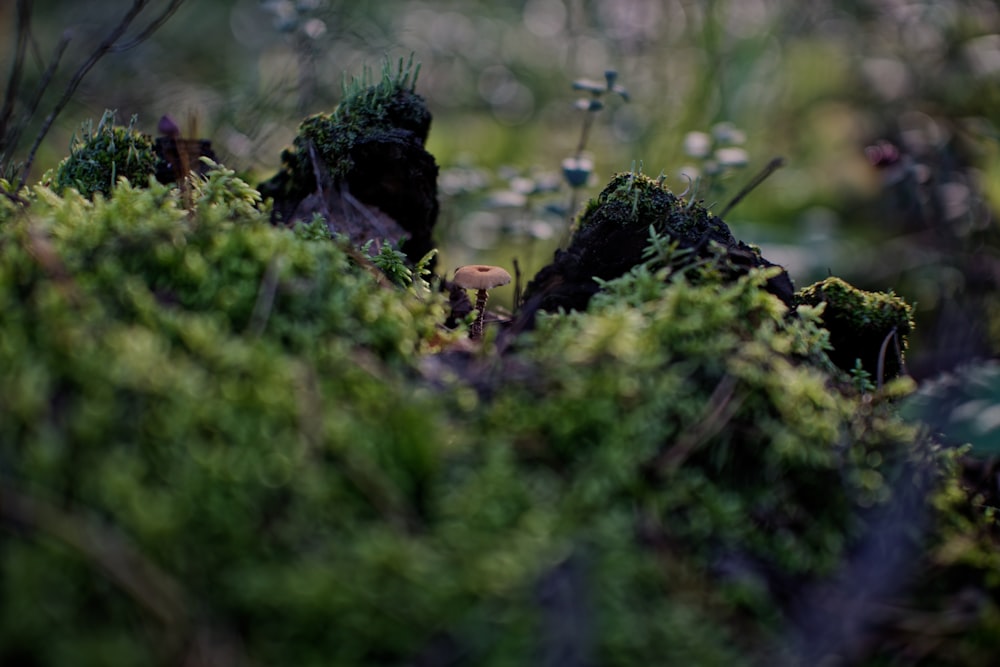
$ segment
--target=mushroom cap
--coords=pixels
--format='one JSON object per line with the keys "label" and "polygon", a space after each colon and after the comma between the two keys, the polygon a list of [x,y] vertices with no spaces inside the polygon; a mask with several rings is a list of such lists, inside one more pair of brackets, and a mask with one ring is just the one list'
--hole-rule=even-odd
{"label": "mushroom cap", "polygon": [[489,289],[508,284],[511,280],[510,274],[502,268],[488,265],[468,265],[459,268],[455,274],[453,282],[460,287],[466,289]]}

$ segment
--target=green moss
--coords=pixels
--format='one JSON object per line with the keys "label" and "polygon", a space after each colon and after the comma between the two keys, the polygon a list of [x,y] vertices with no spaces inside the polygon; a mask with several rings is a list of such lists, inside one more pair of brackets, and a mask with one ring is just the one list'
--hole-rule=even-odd
{"label": "green moss", "polygon": [[854,287],[840,278],[830,277],[800,290],[797,295],[803,304],[816,305],[822,302],[826,304],[825,313],[829,316],[835,315],[861,331],[869,329],[884,331],[895,328],[903,335],[909,334],[912,328],[912,307],[892,292],[868,292]]}
{"label": "green moss", "polygon": [[[536,330],[519,338],[504,357],[447,348],[442,300],[414,275],[387,289],[368,272],[363,256],[328,238],[317,220],[292,230],[272,227],[256,192],[226,169],[194,184],[185,207],[175,188],[120,186],[107,198],[36,188],[30,208],[0,225],[0,522],[5,534],[0,555],[0,661],[4,664],[179,664],[196,641],[220,651],[237,645],[253,665],[405,665],[425,660],[490,666],[531,664],[541,656],[577,652],[594,664],[762,665],[796,626],[802,604],[825,609],[839,572],[870,551],[878,563],[907,553],[918,565],[892,594],[898,607],[923,610],[942,600],[933,582],[945,580],[953,593],[978,576],[987,600],[997,593],[994,521],[964,491],[954,461],[880,396],[858,396],[823,364],[826,341],[818,307],[799,305],[797,316],[762,288],[776,268],[723,277],[710,258],[678,269],[656,252],[622,276],[607,280],[584,312],[541,315]],[[995,607],[963,616],[966,632],[942,638],[937,655],[988,655],[997,648]],[[884,537],[879,513],[893,510],[917,488],[921,521],[892,517],[914,532]],[[918,527],[927,526],[929,550],[921,551]]]}
{"label": "green moss", "polygon": [[[856,288],[839,278],[831,277],[799,290],[795,296],[799,303],[816,306],[824,303],[822,318],[825,326],[829,331],[832,348],[830,356],[842,370],[851,371],[860,358],[863,370],[875,377],[881,372],[880,381],[898,375],[901,371],[899,357],[906,351],[907,339],[913,327],[913,307],[892,292],[868,292]],[[898,337],[899,351],[894,344],[883,345],[895,333]]]}
{"label": "green moss", "polygon": [[719,242],[736,242],[721,220],[713,216],[698,202],[687,202],[673,194],[661,179],[654,179],[640,172],[631,171],[616,174],[598,196],[587,203],[578,219],[577,225],[580,229],[595,224],[610,224],[624,226],[639,225],[643,230],[652,225],[660,232],[690,244],[708,236]]}
{"label": "green moss", "polygon": [[127,127],[115,125],[115,112],[106,111],[95,129],[89,121],[82,127],[80,136],[74,136],[69,155],[57,166],[54,185],[59,191],[72,187],[90,199],[97,193],[108,196],[120,179],[124,178],[135,185],[144,185],[155,172],[156,159],[151,138],[135,129],[137,119],[134,115]]}
{"label": "green moss", "polygon": [[378,134],[392,130],[412,132],[422,143],[426,138],[430,122],[430,114],[422,97],[414,92],[420,64],[414,64],[412,55],[407,63],[400,59],[395,70],[386,59],[377,81],[369,70],[343,85],[343,100],[332,112],[316,114],[305,119],[300,125],[291,149],[282,154],[285,174],[274,178],[269,187],[278,187],[281,180],[287,193],[307,193],[315,190],[315,169],[324,167],[334,179],[344,177],[351,169],[353,165],[351,153],[355,145]]}
{"label": "green moss", "polygon": [[[512,387],[494,427],[516,421],[514,440],[523,443],[532,456],[559,467],[574,483],[569,497],[582,517],[622,494],[633,497],[670,524],[663,529],[705,557],[720,549],[738,549],[790,572],[827,572],[841,558],[850,536],[858,530],[858,510],[889,499],[893,492],[884,480],[872,487],[864,482],[868,449],[892,449],[914,436],[843,444],[855,418],[851,398],[831,391],[826,370],[796,361],[817,354],[823,343],[815,322],[786,317],[785,305],[761,289],[769,272],[756,270],[725,287],[703,275],[694,280],[679,274],[655,291],[637,287],[648,273],[640,270],[610,283],[595,297],[587,313],[545,317],[526,352],[544,380],[526,393]],[[779,524],[799,526],[781,536],[760,534],[754,515]],[[660,460],[653,484],[636,484],[635,474],[652,460]],[[814,486],[829,490],[822,504],[814,504]],[[625,294],[646,294],[639,303],[622,301]],[[690,507],[693,497],[702,507]]]}
{"label": "green moss", "polygon": [[10,197],[3,194],[16,195],[14,185],[5,179],[0,178],[0,225],[14,217],[22,210],[21,206],[14,200]]}

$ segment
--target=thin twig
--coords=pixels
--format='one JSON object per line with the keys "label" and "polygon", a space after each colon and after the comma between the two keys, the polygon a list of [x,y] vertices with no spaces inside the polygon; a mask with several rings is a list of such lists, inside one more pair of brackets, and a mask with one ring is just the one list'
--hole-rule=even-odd
{"label": "thin twig", "polygon": [[18,21],[16,43],[14,57],[6,89],[2,108],[0,108],[0,154],[5,153],[8,146],[6,139],[8,135],[8,125],[13,114],[15,100],[18,95],[30,30],[31,14],[31,2],[27,0],[18,0],[17,7]]}
{"label": "thin twig", "polygon": [[522,278],[522,274],[519,263],[516,257],[512,259],[512,263],[515,273],[513,308],[516,312],[520,306],[523,292]]}
{"label": "thin twig", "polygon": [[735,195],[721,212],[718,217],[722,218],[738,204],[744,198],[775,171],[784,165],[784,158],[779,156],[774,158],[759,172]]}
{"label": "thin twig", "polygon": [[709,398],[701,419],[682,433],[670,448],[660,453],[652,462],[652,468],[661,474],[676,469],[689,457],[692,452],[712,437],[722,431],[735,414],[742,402],[742,398],[735,397],[736,379],[727,373],[718,383]]}
{"label": "thin twig", "polygon": [[898,364],[902,375],[909,375],[904,356],[899,335],[894,336],[895,349],[896,351]]}
{"label": "thin twig", "polygon": [[[877,366],[877,389],[881,390],[884,383],[884,373],[885,359],[889,342],[894,339],[897,333],[897,327],[894,326],[883,340],[880,349]],[[899,349],[898,342],[897,343],[897,350]]]}
{"label": "thin twig", "polygon": [[83,297],[70,271],[66,266],[52,242],[36,225],[29,221],[26,241],[29,254],[38,264],[47,276],[57,287],[60,292],[69,302],[74,307],[79,308],[83,302]]}
{"label": "thin twig", "polygon": [[234,667],[248,663],[239,639],[226,631],[205,623],[195,624],[190,614],[191,604],[188,594],[175,578],[158,566],[118,531],[78,512],[67,511],[37,496],[32,496],[0,480],[0,522],[24,527],[44,538],[54,540],[69,548],[88,564],[101,572],[148,614],[159,622],[163,630],[161,649],[164,657],[161,664],[181,664],[193,667]]}
{"label": "thin twig", "polygon": [[254,337],[258,337],[263,334],[273,307],[278,285],[279,272],[281,263],[279,257],[275,257],[270,260],[262,277],[254,307],[247,328],[249,334]]}
{"label": "thin twig", "polygon": [[341,197],[364,217],[373,228],[374,230],[378,230],[382,228],[382,224],[367,207],[351,194],[346,182],[341,184],[339,193]]}
{"label": "thin twig", "polygon": [[157,30],[178,10],[185,0],[172,0],[169,6],[156,18],[143,30],[131,40],[122,44],[116,44],[111,47],[110,52],[119,53],[132,49],[148,39]]}
{"label": "thin twig", "polygon": [[[327,180],[323,176],[325,169],[325,165],[317,153],[314,143],[310,141],[308,145],[310,160],[317,188],[316,195],[319,200],[322,214],[331,239],[336,242],[338,238],[332,215],[328,205],[328,197],[325,185]],[[346,240],[338,245],[360,266],[369,272],[375,279],[378,285],[385,289],[395,289],[394,285],[372,261]],[[370,214],[349,192],[345,183],[341,185],[339,193],[344,221],[348,220],[349,214],[347,207],[349,203],[364,213]]]}
{"label": "thin twig", "polygon": [[25,122],[15,126],[12,130],[7,145],[12,148],[17,146],[20,140],[20,135],[27,124],[27,120],[34,116],[40,104],[44,94],[51,82],[70,41],[70,32],[65,30],[57,44],[51,61],[44,71],[33,97],[24,110]]}
{"label": "thin twig", "polygon": [[146,6],[150,0],[134,0],[132,7],[127,11],[117,26],[111,30],[98,46],[76,71],[59,100],[43,122],[42,126],[31,147],[16,190],[23,189],[38,149],[58,115],[63,111],[84,78],[102,57],[112,51],[118,52],[136,46],[152,34],[152,29],[158,28],[178,7],[185,0],[173,0],[160,16],[156,19],[136,38],[124,44],[115,45]]}
{"label": "thin twig", "polygon": [[326,225],[330,234],[331,238],[335,237],[336,229],[333,227],[332,216],[328,206],[323,177],[323,171],[321,167],[322,162],[317,153],[314,143],[310,140],[308,144],[308,151],[315,181],[316,181],[317,195],[319,199],[322,212],[324,216]]}
{"label": "thin twig", "polygon": [[4,190],[0,190],[0,195],[4,196],[14,203],[23,206],[28,206],[29,202],[25,199],[21,197],[17,194],[12,192],[8,192]]}

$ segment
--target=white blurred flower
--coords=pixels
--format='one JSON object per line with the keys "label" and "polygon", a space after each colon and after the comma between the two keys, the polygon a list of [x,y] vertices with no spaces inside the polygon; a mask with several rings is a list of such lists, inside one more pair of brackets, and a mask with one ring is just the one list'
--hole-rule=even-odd
{"label": "white blurred flower", "polygon": [[715,151],[715,158],[721,167],[726,168],[732,168],[743,167],[747,165],[749,160],[747,152],[741,148],[720,148]]}
{"label": "white blurred flower", "polygon": [[708,156],[711,150],[712,140],[710,136],[705,132],[693,131],[687,133],[684,138],[683,148],[686,155],[696,158],[704,158]]}

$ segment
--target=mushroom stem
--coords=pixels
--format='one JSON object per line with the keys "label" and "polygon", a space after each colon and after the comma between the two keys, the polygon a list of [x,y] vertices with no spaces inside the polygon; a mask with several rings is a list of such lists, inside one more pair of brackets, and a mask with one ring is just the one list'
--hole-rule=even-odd
{"label": "mushroom stem", "polygon": [[467,265],[456,270],[454,284],[464,289],[477,289],[477,295],[476,306],[477,316],[470,329],[469,335],[470,339],[477,339],[482,336],[486,305],[488,296],[487,290],[499,286],[508,284],[512,278],[508,272],[499,267],[484,265]]}
{"label": "mushroom stem", "polygon": [[477,316],[470,330],[470,339],[477,339],[482,337],[483,331],[485,312],[485,308],[488,298],[488,290],[484,289],[478,289],[475,307],[477,311]]}

